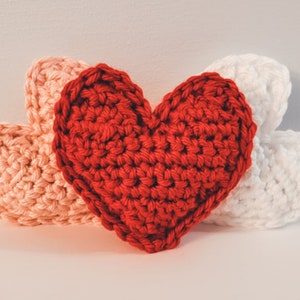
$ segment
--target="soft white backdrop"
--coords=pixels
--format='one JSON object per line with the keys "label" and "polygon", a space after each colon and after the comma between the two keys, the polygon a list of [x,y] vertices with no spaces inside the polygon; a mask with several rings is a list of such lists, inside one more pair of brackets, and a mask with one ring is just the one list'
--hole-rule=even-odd
{"label": "soft white backdrop", "polygon": [[[300,67],[299,52],[300,20],[299,16],[300,4],[299,0],[261,0],[243,1],[239,0],[179,1],[79,0],[52,1],[24,0],[0,0],[0,121],[22,123],[26,122],[23,91],[24,77],[33,60],[45,56],[67,56],[93,64],[104,62],[127,71],[135,82],[141,86],[154,107],[162,96],[187,77],[199,73],[214,60],[227,55],[251,52],[272,57],[287,65],[291,72],[293,88],[288,110],[282,128],[300,129]],[[58,227],[17,228],[0,223],[0,279],[1,299],[85,299],[97,297],[103,299],[181,299],[185,298],[202,299],[300,299],[299,273],[300,263],[300,223],[282,229],[269,231],[246,231],[210,226],[199,225],[186,237],[178,249],[153,255],[147,255],[133,249],[117,239],[114,234],[99,228],[86,226],[62,228]]]}

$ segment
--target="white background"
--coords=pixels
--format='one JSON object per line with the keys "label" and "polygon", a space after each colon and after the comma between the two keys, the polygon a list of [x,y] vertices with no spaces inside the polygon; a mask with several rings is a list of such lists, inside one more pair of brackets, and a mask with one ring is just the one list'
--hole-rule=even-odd
{"label": "white background", "polygon": [[[23,92],[24,76],[32,61],[43,56],[67,56],[93,64],[104,62],[128,72],[134,81],[140,85],[153,106],[160,102],[161,97],[189,76],[199,73],[214,60],[230,54],[240,54],[249,52],[272,57],[287,65],[291,72],[293,88],[288,111],[280,128],[300,130],[300,63],[299,56],[300,16],[300,5],[298,0],[206,1],[128,1],[95,0],[79,1],[0,0],[0,122],[26,123]],[[0,223],[0,299],[116,299],[300,299],[299,271],[300,267],[300,222],[281,229],[266,231],[248,231],[204,225],[198,225],[184,238],[180,248],[152,255],[144,254],[121,241],[112,233],[100,228],[88,226],[65,227],[43,226],[32,228],[22,228]]]}

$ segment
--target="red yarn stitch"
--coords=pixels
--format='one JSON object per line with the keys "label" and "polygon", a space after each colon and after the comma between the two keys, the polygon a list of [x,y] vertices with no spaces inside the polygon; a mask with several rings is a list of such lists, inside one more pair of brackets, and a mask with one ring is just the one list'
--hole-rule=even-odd
{"label": "red yarn stitch", "polygon": [[244,96],[232,80],[224,79],[217,73],[207,73],[189,78],[164,97],[152,114],[149,102],[143,98],[142,90],[130,80],[129,76],[124,72],[113,69],[103,63],[82,72],[80,76],[65,86],[60,100],[55,107],[56,120],[54,124],[55,138],[53,142],[53,148],[56,153],[57,163],[65,178],[83,198],[91,211],[100,217],[105,227],[116,232],[120,238],[141,249],[151,253],[177,246],[181,237],[194,225],[206,217],[228,194],[236,185],[251,163],[251,154],[256,126],[253,121],[250,107],[246,104]]}

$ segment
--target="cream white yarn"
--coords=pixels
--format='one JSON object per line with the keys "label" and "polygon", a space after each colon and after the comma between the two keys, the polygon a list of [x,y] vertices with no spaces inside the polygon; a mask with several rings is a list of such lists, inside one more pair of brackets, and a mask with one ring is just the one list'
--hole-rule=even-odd
{"label": "cream white yarn", "polygon": [[210,65],[206,70],[219,72],[221,76],[233,79],[241,91],[245,94],[247,102],[252,108],[254,120],[259,127],[255,138],[252,156],[252,165],[226,200],[221,203],[204,222],[222,225],[268,228],[279,227],[299,219],[300,215],[300,133],[291,130],[283,131],[274,131],[281,122],[287,107],[287,102],[291,89],[291,85],[287,68],[272,59],[251,54],[237,56],[229,56]]}
{"label": "cream white yarn", "polygon": [[[223,77],[233,79],[245,96],[253,111],[253,117],[258,127],[252,154],[252,165],[226,200],[221,203],[204,222],[222,225],[269,228],[281,226],[299,219],[300,215],[300,133],[293,131],[275,131],[281,121],[287,107],[287,102],[291,89],[288,69],[272,59],[251,54],[237,56],[229,56],[215,62],[206,69],[206,71],[216,71]],[[22,225],[90,223],[99,224],[98,218],[91,214],[83,201],[64,180],[56,165],[55,157],[51,147],[52,139],[53,105],[58,99],[63,86],[70,80],[78,75],[88,65],[65,58],[47,58],[36,62],[28,73],[26,87],[29,125],[20,125],[0,124],[0,217]]]}

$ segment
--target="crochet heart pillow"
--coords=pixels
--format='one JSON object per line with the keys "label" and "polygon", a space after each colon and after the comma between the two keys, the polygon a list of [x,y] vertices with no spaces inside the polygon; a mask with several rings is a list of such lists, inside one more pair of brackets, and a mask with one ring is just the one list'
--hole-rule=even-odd
{"label": "crochet heart pillow", "polygon": [[53,145],[59,167],[67,180],[87,203],[90,210],[101,218],[102,223],[106,228],[115,230],[119,237],[133,245],[149,252],[155,252],[177,246],[181,237],[194,225],[209,215],[210,211],[222,201],[236,185],[251,163],[252,142],[256,129],[250,108],[233,81],[221,77],[216,73],[204,73],[190,78],[164,97],[163,101],[152,113],[149,102],[145,100],[141,89],[131,81],[126,73],[109,67],[103,63],[82,72],[78,78],[67,84],[63,90],[61,99],[55,106],[56,118],[54,124],[55,137]]}

